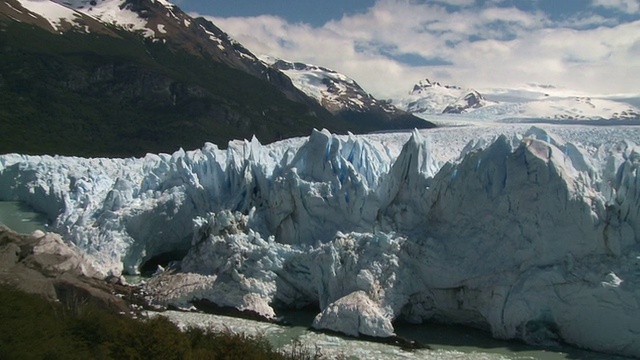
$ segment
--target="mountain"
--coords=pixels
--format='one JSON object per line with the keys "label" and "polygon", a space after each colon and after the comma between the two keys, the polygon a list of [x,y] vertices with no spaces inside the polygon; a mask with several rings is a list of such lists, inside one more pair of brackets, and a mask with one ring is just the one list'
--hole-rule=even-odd
{"label": "mountain", "polygon": [[484,107],[490,105],[494,104],[494,102],[487,101],[481,94],[474,90],[470,90],[469,92],[465,94],[454,102],[446,107],[441,113],[448,114],[459,114],[464,113],[472,109],[476,109]]}
{"label": "mountain", "polygon": [[521,119],[539,119],[567,121],[616,120],[627,121],[640,119],[640,108],[633,104],[634,97],[611,98],[606,96],[602,97],[575,95],[579,92],[568,89],[556,87],[552,85],[543,85],[532,83],[516,88],[485,89],[485,97],[499,101],[499,105],[478,110],[476,115],[480,117],[493,117],[499,119],[511,119],[517,121]]}
{"label": "mountain", "polygon": [[452,115],[459,114],[461,119],[480,119],[522,121],[533,119],[585,121],[590,120],[635,120],[640,118],[640,110],[635,106],[623,101],[616,101],[609,99],[573,95],[571,91],[550,85],[528,84],[520,88],[508,89],[488,89],[484,91],[484,95],[473,89],[466,90],[456,86],[446,85],[426,79],[419,82],[415,85],[406,97],[393,101],[400,108],[415,114],[427,114],[431,115],[444,114]]}
{"label": "mountain", "polygon": [[462,113],[468,110],[493,104],[493,102],[487,101],[483,96],[473,89],[462,89],[461,87],[450,85],[444,85],[439,82],[425,79],[416,84],[406,98],[401,99],[394,101],[398,107],[412,113],[432,114],[451,113]]}
{"label": "mountain", "polygon": [[47,153],[92,156],[141,156],[148,152],[169,152],[179,148],[197,148],[210,141],[224,147],[231,140],[256,136],[264,143],[288,137],[306,135],[316,128],[326,128],[339,133],[359,133],[374,130],[416,126],[409,122],[382,123],[367,116],[357,120],[331,113],[294,86],[286,75],[262,62],[212,23],[202,18],[192,18],[177,7],[163,0],[71,0],[63,2],[23,0],[0,0],[0,119],[0,152]]}
{"label": "mountain", "polygon": [[502,102],[496,105],[484,107],[473,112],[470,116],[478,118],[489,118],[508,121],[529,121],[533,119],[544,119],[548,121],[595,121],[602,120],[606,121],[613,120],[628,122],[640,119],[640,109],[625,102],[582,96],[550,96],[541,99],[508,103]]}
{"label": "mountain", "polygon": [[345,75],[324,67],[298,62],[293,62],[266,56],[262,59],[274,68],[286,74],[296,87],[315,100],[325,108],[335,115],[355,121],[373,131],[385,128],[396,128],[400,129],[413,128],[426,128],[434,126],[397,108],[388,101],[377,100],[352,79]]}

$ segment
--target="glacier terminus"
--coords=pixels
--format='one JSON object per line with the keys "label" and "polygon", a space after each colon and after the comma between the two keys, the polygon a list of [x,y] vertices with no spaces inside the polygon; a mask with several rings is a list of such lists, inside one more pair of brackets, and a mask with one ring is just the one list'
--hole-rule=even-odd
{"label": "glacier terminus", "polygon": [[483,329],[502,339],[520,339],[533,344],[564,342],[591,350],[640,357],[640,147],[632,141],[640,138],[640,127],[574,126],[503,124],[494,126],[466,126],[398,133],[341,136],[317,130],[309,136],[262,146],[256,139],[230,142],[227,150],[208,143],[198,150],[120,159],[14,155],[0,155],[0,200],[19,200],[46,214],[51,221],[50,228],[83,253],[95,269],[106,275],[137,274],[164,259],[163,267],[144,285],[156,304],[189,308],[194,300],[204,300],[274,318],[278,308],[318,307],[319,311],[312,326],[353,335],[394,336],[393,321],[457,323]]}

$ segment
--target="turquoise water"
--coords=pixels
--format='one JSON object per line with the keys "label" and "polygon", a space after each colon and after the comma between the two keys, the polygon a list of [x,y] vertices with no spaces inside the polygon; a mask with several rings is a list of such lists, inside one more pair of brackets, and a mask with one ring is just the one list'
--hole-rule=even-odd
{"label": "turquoise water", "polygon": [[13,201],[0,201],[0,222],[17,232],[22,233],[30,233],[36,230],[45,230],[48,223],[47,217],[43,214],[37,212],[21,202]]}
{"label": "turquoise water", "polygon": [[397,325],[396,330],[398,335],[429,344],[434,348],[449,351],[459,351],[465,353],[488,353],[500,355],[507,359],[532,359],[549,360],[572,359],[595,360],[621,360],[625,358],[586,351],[565,345],[549,348],[534,347],[518,341],[503,341],[492,338],[488,333],[478,330],[461,326],[441,325],[437,324],[415,325]]}
{"label": "turquoise water", "polygon": [[292,325],[284,326],[218,315],[169,311],[155,314],[165,316],[181,326],[194,326],[264,337],[276,348],[287,349],[296,339],[309,349],[317,349],[330,358],[337,358],[372,360],[401,359],[438,360],[559,360],[570,359],[599,360],[621,360],[625,358],[596,353],[565,346],[547,349],[529,346],[521,343],[495,340],[486,333],[464,327],[428,324],[424,325],[400,325],[396,327],[397,334],[410,339],[420,341],[430,346],[430,349],[406,351],[395,346],[310,331],[309,327],[314,315],[307,312],[291,312],[283,315]]}
{"label": "turquoise water", "polygon": [[[560,346],[549,348],[534,347],[517,341],[505,341],[492,338],[488,333],[475,329],[462,326],[434,324],[428,324],[416,325],[404,323],[398,323],[394,325],[397,335],[430,346],[432,351],[423,350],[411,352],[411,356],[406,357],[418,359],[431,359],[435,350],[438,355],[434,358],[443,359],[519,359],[553,360],[572,359],[597,360],[623,360],[627,358],[591,352],[568,346]],[[275,334],[268,338],[285,343],[291,337],[300,333],[306,334],[315,316],[312,312],[291,311],[283,314],[285,319],[294,325],[294,329]],[[340,340],[347,344],[353,343],[354,339],[344,338]],[[386,348],[391,346],[376,343],[376,347]],[[357,346],[362,347],[367,342],[356,342]],[[314,339],[323,335],[314,335]]]}

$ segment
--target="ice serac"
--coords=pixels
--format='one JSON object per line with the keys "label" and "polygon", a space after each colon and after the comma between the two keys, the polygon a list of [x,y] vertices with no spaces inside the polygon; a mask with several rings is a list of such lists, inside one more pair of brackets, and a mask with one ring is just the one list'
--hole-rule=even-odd
{"label": "ice serac", "polygon": [[273,233],[280,242],[295,244],[312,244],[316,241],[326,242],[332,240],[337,230],[358,230],[368,231],[372,230],[377,204],[372,191],[377,184],[377,175],[386,169],[382,166],[387,158],[382,156],[362,157],[375,150],[365,142],[356,140],[352,137],[345,140],[340,140],[326,131],[313,131],[306,143],[302,145],[290,163],[275,173],[269,199],[264,207],[257,212],[266,217]]}
{"label": "ice serac", "polygon": [[584,146],[567,142],[542,128],[533,127],[521,134],[497,137],[490,142],[474,141],[462,149],[459,157],[443,159],[427,132],[413,132],[400,150],[382,136],[335,136],[326,131],[315,131],[307,138],[265,146],[256,140],[232,142],[225,151],[207,143],[201,150],[117,160],[6,155],[0,157],[0,199],[22,200],[49,215],[56,230],[83,251],[94,267],[104,273],[137,272],[163,260],[170,264],[146,285],[156,304],[189,307],[194,300],[205,300],[274,319],[278,308],[320,307],[313,326],[354,335],[393,336],[393,320],[402,319],[413,322],[435,321],[464,324],[488,330],[496,337],[542,344],[562,341],[595,350],[639,357],[640,281],[640,150],[632,141]]}
{"label": "ice serac", "polygon": [[438,172],[441,165],[435,158],[428,142],[424,140],[418,131],[414,131],[390,170],[382,179],[380,189],[378,193],[381,203],[377,218],[379,225],[386,229],[410,229],[424,221],[424,215],[426,211],[424,207],[426,196],[430,188],[433,176]]}

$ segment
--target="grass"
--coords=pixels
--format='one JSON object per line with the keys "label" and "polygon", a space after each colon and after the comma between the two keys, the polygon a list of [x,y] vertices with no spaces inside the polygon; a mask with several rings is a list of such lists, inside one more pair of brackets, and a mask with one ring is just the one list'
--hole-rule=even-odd
{"label": "grass", "polygon": [[22,292],[6,285],[0,285],[0,355],[0,359],[164,359],[281,359],[286,360],[309,359],[322,359],[321,354],[311,351],[299,343],[286,353],[273,348],[265,338],[198,328],[191,328],[181,331],[178,327],[162,316],[138,319],[113,313],[82,303],[66,304],[52,303],[39,296]]}

